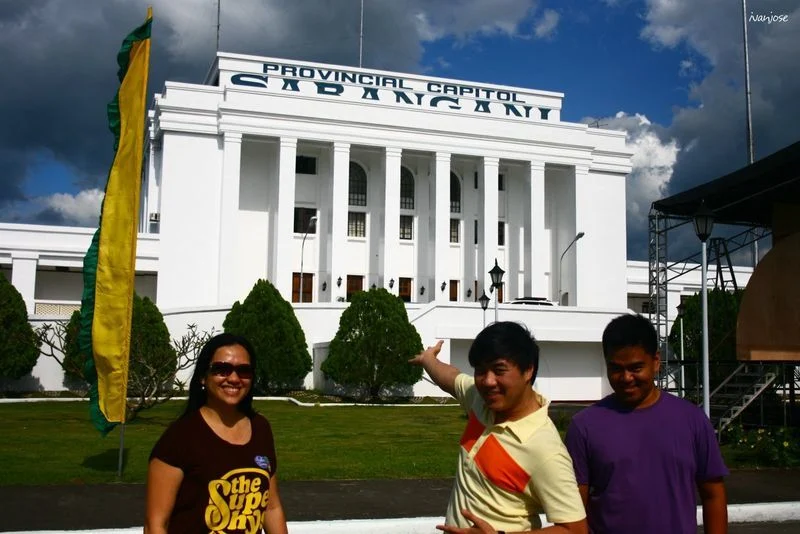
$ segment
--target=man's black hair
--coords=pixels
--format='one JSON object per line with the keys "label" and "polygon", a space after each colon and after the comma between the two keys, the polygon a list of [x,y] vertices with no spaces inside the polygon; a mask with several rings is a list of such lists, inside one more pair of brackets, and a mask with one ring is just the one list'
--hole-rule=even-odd
{"label": "man's black hair", "polygon": [[618,350],[629,347],[641,347],[649,355],[655,357],[658,351],[658,338],[656,330],[648,319],[638,314],[624,314],[613,319],[605,328],[602,338],[602,345],[604,356],[607,359]]}
{"label": "man's black hair", "polygon": [[531,384],[535,381],[539,366],[539,348],[532,334],[524,325],[513,322],[498,322],[490,325],[481,331],[472,344],[468,356],[470,365],[474,368],[488,364],[500,358],[504,358],[515,363],[522,372],[533,367],[533,374],[530,380]]}

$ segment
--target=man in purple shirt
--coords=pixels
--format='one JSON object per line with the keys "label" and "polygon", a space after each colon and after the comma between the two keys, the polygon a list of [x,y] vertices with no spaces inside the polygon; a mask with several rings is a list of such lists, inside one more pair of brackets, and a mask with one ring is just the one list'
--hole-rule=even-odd
{"label": "man in purple shirt", "polygon": [[609,381],[614,393],[575,415],[567,432],[566,445],[573,459],[579,489],[586,508],[591,534],[696,534],[696,487],[699,491],[703,512],[704,532],[715,534],[727,534],[727,503],[723,477],[729,474],[723,462],[714,430],[702,410],[688,402],[658,389],[653,381],[661,365],[656,331],[648,320],[640,315],[623,315],[611,321],[604,331],[602,342]]}

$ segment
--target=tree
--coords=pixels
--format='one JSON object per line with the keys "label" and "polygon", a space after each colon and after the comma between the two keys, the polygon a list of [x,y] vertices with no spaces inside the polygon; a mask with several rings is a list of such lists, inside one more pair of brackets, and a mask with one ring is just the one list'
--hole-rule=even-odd
{"label": "tree", "polygon": [[[209,332],[200,332],[194,324],[188,325],[186,333],[178,339],[171,339],[162,315],[150,298],[134,295],[128,383],[127,420],[131,420],[141,411],[168,400],[185,389],[185,385],[177,377],[193,366],[202,347],[214,333],[213,329]],[[81,312],[75,311],[68,322],[59,321],[42,325],[37,332],[45,356],[54,358],[64,370],[65,378],[81,389],[87,388],[84,369],[88,356],[80,353],[77,339]]]}
{"label": "tree", "polygon": [[28,320],[28,313],[23,299],[17,289],[0,273],[0,378],[19,379],[31,372],[38,358],[39,354],[36,335]]}
{"label": "tree", "polygon": [[[730,292],[717,288],[708,291],[709,346],[709,362],[714,364],[710,366],[709,381],[712,390],[733,372],[736,362],[736,328],[739,308],[744,290]],[[698,293],[684,300],[684,310],[683,323],[685,359],[700,362],[702,355],[702,320],[701,295]],[[675,321],[670,333],[669,342],[673,350],[677,351],[680,346],[680,321]],[[686,376],[687,386],[693,387],[697,381],[695,376],[702,378],[701,370],[696,374],[687,369]]]}
{"label": "tree", "polygon": [[282,391],[297,387],[312,369],[312,361],[307,349],[305,336],[292,307],[269,281],[259,279],[243,302],[236,301],[223,322],[224,331],[246,337],[252,344],[256,353],[256,388],[267,393]]}
{"label": "tree", "polygon": [[364,395],[376,400],[384,389],[401,385],[413,385],[422,378],[422,368],[408,364],[408,359],[423,350],[421,339],[414,326],[410,324],[404,304],[400,299],[382,288],[353,294],[351,305],[341,315],[338,332],[330,344],[329,355],[322,365],[322,372],[329,378],[343,385],[357,388]]}

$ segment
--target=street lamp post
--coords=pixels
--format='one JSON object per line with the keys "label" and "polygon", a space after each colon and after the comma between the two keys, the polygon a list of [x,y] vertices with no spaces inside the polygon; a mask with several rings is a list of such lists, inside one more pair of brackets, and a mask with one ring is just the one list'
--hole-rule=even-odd
{"label": "street lamp post", "polygon": [[679,323],[680,343],[680,363],[681,367],[680,378],[680,395],[684,398],[686,394],[685,375],[684,339],[684,328],[683,330],[684,323],[685,305],[682,301],[677,307]]}
{"label": "street lamp post", "polygon": [[712,212],[703,202],[700,207],[694,218],[694,224],[696,235],[700,240],[702,245],[701,250],[702,261],[701,266],[701,295],[702,317],[702,360],[703,382],[703,408],[706,416],[710,418],[710,397],[709,354],[708,317],[707,286],[707,241],[713,230],[714,221]]}
{"label": "street lamp post", "polygon": [[498,302],[500,294],[500,289],[502,285],[502,279],[505,272],[498,264],[497,259],[495,259],[495,265],[489,272],[490,278],[491,276],[492,286],[495,290],[495,302],[494,310],[495,312],[495,322],[498,322]]}
{"label": "street lamp post", "polygon": [[486,295],[485,290],[484,290],[478,300],[483,311],[483,327],[485,328],[486,324],[485,313],[488,306],[488,304],[490,300],[488,296]]}
{"label": "street lamp post", "polygon": [[559,305],[562,305],[562,267],[563,259],[566,254],[573,245],[586,234],[582,231],[576,234],[576,235],[565,249],[561,255],[559,262],[558,287],[558,301]]}
{"label": "street lamp post", "polygon": [[304,274],[303,270],[304,262],[304,247],[307,236],[310,231],[317,220],[317,215],[310,217],[307,227],[302,240],[301,247],[300,279],[299,282],[299,302],[304,302],[303,293],[303,282]]}

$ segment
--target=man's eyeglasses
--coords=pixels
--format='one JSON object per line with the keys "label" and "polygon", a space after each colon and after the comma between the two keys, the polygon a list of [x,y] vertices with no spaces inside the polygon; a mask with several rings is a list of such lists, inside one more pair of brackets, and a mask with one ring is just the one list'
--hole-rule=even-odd
{"label": "man's eyeglasses", "polygon": [[235,371],[240,379],[251,379],[253,376],[253,367],[249,364],[241,364],[235,365],[228,362],[212,362],[209,368],[209,373],[216,376],[228,377]]}

